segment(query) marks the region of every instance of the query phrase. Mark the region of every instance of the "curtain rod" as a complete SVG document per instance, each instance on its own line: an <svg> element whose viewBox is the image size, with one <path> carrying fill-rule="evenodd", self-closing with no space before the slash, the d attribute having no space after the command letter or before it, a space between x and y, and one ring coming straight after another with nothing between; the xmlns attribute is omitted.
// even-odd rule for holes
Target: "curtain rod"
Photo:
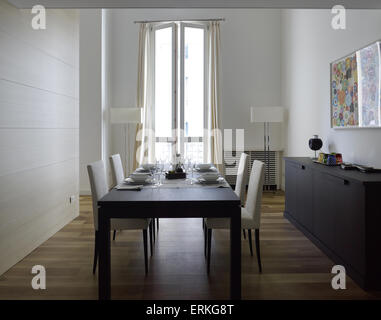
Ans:
<svg viewBox="0 0 381 320"><path fill-rule="evenodd" d="M138 21L134 21L134 23L152 23L165 22L182 21L189 21L193 22L202 21L225 21L225 18L216 18L214 19L177 19L159 20L152 20Z"/></svg>

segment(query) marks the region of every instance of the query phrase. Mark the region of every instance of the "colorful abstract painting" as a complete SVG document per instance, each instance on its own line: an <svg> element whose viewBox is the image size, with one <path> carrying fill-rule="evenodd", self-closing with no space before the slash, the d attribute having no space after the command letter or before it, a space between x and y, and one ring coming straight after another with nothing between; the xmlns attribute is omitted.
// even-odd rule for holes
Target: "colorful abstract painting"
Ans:
<svg viewBox="0 0 381 320"><path fill-rule="evenodd" d="M380 75L380 71L379 43L374 44L359 51L360 64L359 68L360 80L360 126L379 126L380 98L380 87L379 83Z"/></svg>
<svg viewBox="0 0 381 320"><path fill-rule="evenodd" d="M381 62L381 42L376 42L344 58L337 60L331 64L331 125L333 128L356 127L376 127L381 126L381 88L380 84Z"/></svg>
<svg viewBox="0 0 381 320"><path fill-rule="evenodd" d="M358 126L359 122L358 115L359 117L358 108L358 83L357 62L356 53L332 64L331 69L332 81L331 85L332 125L334 127L339 127Z"/></svg>

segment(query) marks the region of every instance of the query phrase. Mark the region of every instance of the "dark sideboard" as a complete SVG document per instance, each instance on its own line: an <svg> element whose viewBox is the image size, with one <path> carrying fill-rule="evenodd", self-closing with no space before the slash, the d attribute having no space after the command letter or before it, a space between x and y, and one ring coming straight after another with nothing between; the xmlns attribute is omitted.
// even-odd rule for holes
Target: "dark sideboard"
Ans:
<svg viewBox="0 0 381 320"><path fill-rule="evenodd" d="M337 166L331 167L315 163L309 158L295 158L287 157L285 161L285 186L286 200L284 216L300 230L336 264L345 266L347 274L362 288L368 290L381 290L381 173L361 173L357 171L346 171Z"/></svg>

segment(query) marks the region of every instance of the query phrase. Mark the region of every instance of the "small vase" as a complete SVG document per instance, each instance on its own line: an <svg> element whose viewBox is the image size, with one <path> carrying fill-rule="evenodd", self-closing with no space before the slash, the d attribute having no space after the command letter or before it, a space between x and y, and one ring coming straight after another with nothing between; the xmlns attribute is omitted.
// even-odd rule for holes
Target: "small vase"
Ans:
<svg viewBox="0 0 381 320"><path fill-rule="evenodd" d="M319 135L314 135L313 138L309 139L309 148L315 152L315 157L312 159L316 160L317 159L316 152L318 150L320 150L323 145L323 144L322 140L317 136Z"/></svg>

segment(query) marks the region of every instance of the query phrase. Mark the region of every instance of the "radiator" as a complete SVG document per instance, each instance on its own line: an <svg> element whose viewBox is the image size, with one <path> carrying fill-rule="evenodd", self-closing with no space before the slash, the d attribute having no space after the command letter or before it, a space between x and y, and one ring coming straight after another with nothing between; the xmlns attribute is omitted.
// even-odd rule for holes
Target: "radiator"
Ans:
<svg viewBox="0 0 381 320"><path fill-rule="evenodd" d="M238 168L239 161L242 151L224 151L224 156L225 178L230 185L235 185ZM269 151L269 177L268 181L265 181L265 185L273 189L280 189L280 156L281 156L279 151ZM263 151L254 150L250 151L243 151L249 156L248 169L249 175L250 175L251 170L254 160L259 160L265 163L265 152Z"/></svg>

